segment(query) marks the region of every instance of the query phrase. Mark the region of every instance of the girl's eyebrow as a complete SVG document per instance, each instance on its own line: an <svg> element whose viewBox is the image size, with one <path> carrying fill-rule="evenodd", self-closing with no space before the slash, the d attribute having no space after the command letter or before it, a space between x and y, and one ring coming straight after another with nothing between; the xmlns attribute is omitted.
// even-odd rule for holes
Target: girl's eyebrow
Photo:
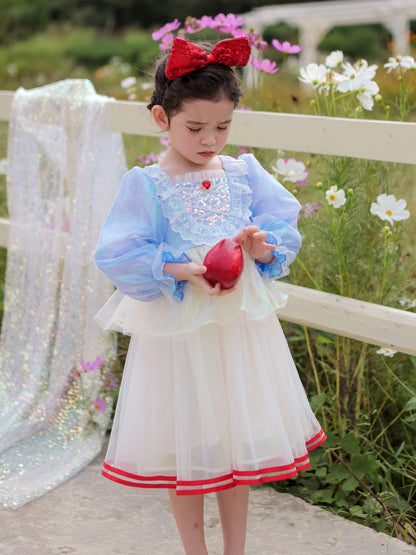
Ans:
<svg viewBox="0 0 416 555"><path fill-rule="evenodd" d="M190 120L189 120L185 123L195 125L207 125L207 122L201 122ZM232 122L232 119L230 119L223 122L219 122L220 125L228 124Z"/></svg>

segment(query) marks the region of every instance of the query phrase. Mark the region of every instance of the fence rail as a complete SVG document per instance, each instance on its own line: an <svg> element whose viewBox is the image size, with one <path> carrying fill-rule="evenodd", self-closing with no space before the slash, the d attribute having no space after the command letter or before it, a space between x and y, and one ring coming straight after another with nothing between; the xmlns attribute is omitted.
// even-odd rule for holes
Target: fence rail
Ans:
<svg viewBox="0 0 416 555"><path fill-rule="evenodd" d="M338 155L408 164L416 164L414 145L416 144L416 123L388 122L262 112L245 112L236 111L229 142L233 144L244 144L257 147L330 155ZM375 345L385 346L416 356L416 314L409 312L297 286L280 281L279 288L290 297L285 308L278 310L279 317L283 320L363 341ZM111 126L114 131L129 134L151 136L160 136L160 132L154 125L144 103L121 101L115 101L109 105ZM0 91L0 121L9 121L14 92ZM10 225L8 219L0 218L0 246L7 247L8 230Z"/></svg>

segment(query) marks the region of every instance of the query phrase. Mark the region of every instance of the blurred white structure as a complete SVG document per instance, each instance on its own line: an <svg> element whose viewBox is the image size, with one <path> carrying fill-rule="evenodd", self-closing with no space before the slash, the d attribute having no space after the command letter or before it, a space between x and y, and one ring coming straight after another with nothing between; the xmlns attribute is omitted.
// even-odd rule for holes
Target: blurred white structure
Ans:
<svg viewBox="0 0 416 555"><path fill-rule="evenodd" d="M416 18L416 0L333 0L333 1L301 3L259 7L243 15L246 29L252 28L261 34L267 26L283 22L300 29L299 44L303 45L303 49L300 54L300 64L303 66L311 62L316 62L318 45L328 31L335 26L340 25L375 23L381 23L389 30L393 38L395 54L405 54L409 49L409 41L410 21Z"/></svg>

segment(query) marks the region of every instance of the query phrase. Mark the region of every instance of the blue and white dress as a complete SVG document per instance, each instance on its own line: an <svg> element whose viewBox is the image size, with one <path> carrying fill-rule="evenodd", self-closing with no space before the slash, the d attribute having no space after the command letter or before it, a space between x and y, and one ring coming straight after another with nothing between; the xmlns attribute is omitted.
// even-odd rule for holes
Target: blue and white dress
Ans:
<svg viewBox="0 0 416 555"><path fill-rule="evenodd" d="M221 155L223 170L196 172L172 179L156 164L142 169L136 167L126 173L102 231L96 251L96 263L118 288L96 317L103 327L132 335L103 474L118 483L136 487L175 487L178 494L196 494L222 490L241 484L254 484L288 478L309 467L308 451L323 443L326 436L311 410L275 311L284 304L286 297L276 289L275 279L286 274L300 247L301 239L296 226L300 203L265 170L252 155L243 155L237 159ZM163 263L190 260L201 263L207 251L222 238L233 237L244 227L251 223L268 232L267 241L276 245L272 264L260 264L245 254L244 270L235 292L223 297L211 297L190 283L177 281L163 272Z"/></svg>

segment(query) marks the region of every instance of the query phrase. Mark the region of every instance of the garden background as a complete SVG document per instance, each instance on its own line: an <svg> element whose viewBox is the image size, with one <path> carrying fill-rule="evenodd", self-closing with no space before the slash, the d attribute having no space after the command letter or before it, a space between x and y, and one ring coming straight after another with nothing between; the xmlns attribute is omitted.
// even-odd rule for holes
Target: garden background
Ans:
<svg viewBox="0 0 416 555"><path fill-rule="evenodd" d="M379 349L365 344L287 323L284 328L308 396L329 437L325 445L311 454L312 468L295 479L274 484L277 489L298 495L338 514L414 542L416 510L416 357ZM415 167L355 159L253 149L257 157L296 194L303 207L299 224L305 243L288 279L293 283L414 312L416 301L415 268L416 208ZM12 5L0 0L0 89L31 88L68 78L89 78L98 92L122 99L146 101L150 98L149 77L152 64L160 52L160 43L170 30L155 40L151 35L167 23L178 20L180 25L171 30L176 34L182 30L189 15L187 38L216 40L232 35L212 24L193 34L192 26L204 16L214 18L223 12L243 13L270 2L180 2L152 3L148 0L88 2L69 0L15 0ZM390 34L380 24L334 28L320 43L316 68L304 68L303 79L296 61L296 53L283 48L284 41L299 46L298 30L284 23L267 28L260 38L252 31L252 40L257 43L258 63L267 58L271 64L258 70L254 84L249 83L241 108L246 109L409 121L416 121L415 68L411 61L389 61L392 47ZM124 136L129 167L155 159L165 146L155 138ZM349 63L356 73L365 68L368 78L356 90L342 90L333 74L345 74ZM111 368L119 382L128 340L119 336L119 355ZM6 180L0 175L0 216L7 217ZM0 124L0 158L6 158L7 124ZM377 213L380 195L394 195L394 202ZM1 248L1 309L7 251ZM411 55L415 55L416 22L411 22ZM228 148L226 153L234 155L250 149L250 145ZM374 101L369 109L359 97L360 90ZM341 51L344 57L333 60L328 57L332 51ZM365 86L367 82L376 82L378 90ZM273 46L272 39L279 40L280 49ZM95 370L104 370L99 360Z"/></svg>

